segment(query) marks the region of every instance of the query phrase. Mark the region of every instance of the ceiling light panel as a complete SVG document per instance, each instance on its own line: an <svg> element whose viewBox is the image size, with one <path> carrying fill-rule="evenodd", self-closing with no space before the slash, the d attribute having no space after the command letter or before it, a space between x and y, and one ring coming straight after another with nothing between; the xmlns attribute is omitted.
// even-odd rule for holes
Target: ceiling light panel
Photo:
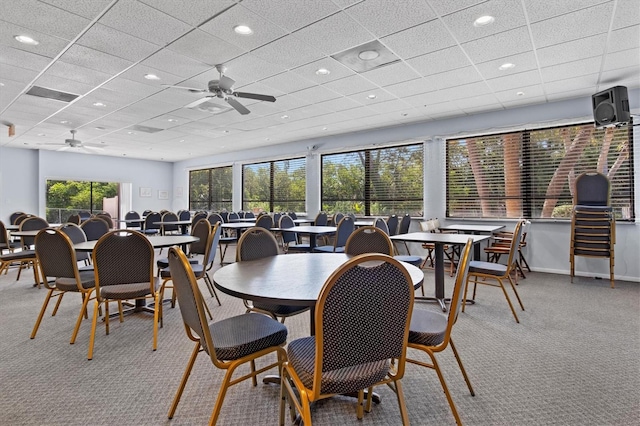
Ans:
<svg viewBox="0 0 640 426"><path fill-rule="evenodd" d="M444 22L460 43L463 43L523 26L527 24L521 3L508 0L495 0L488 2L479 4L443 17ZM478 18L483 16L490 16L495 19L492 24L481 26L474 26L474 21Z"/></svg>
<svg viewBox="0 0 640 426"><path fill-rule="evenodd" d="M303 77L313 81L319 84L324 84L331 81L340 79L349 76L355 75L355 72L334 59L330 57L326 57L295 69L291 71ZM331 74L325 75L317 75L316 70L322 68L329 70Z"/></svg>

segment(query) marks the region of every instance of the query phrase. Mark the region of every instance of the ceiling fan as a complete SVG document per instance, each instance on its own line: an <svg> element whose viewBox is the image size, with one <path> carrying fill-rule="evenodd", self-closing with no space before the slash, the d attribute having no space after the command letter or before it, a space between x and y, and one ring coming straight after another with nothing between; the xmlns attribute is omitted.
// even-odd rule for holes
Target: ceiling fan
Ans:
<svg viewBox="0 0 640 426"><path fill-rule="evenodd" d="M75 135L77 132L77 130L70 130L72 135L71 139L65 139L64 144L58 143L43 143L37 145L62 146L56 151L65 151L76 148L79 151L89 152L94 151L102 151L105 149L103 147L95 145L88 145L77 139L75 139Z"/></svg>
<svg viewBox="0 0 640 426"><path fill-rule="evenodd" d="M211 93L202 98L185 106L185 108L192 108L207 101L211 98L217 97L223 99L232 107L241 114L244 115L251 113L248 109L234 98L245 98L271 102L276 102L275 96L243 92L235 92L233 87L236 81L224 75L226 71L226 67L222 65L216 65L216 68L220 74L219 80L209 80L207 89L200 89L188 87L171 85L163 85L164 87L173 88L185 89L193 93Z"/></svg>

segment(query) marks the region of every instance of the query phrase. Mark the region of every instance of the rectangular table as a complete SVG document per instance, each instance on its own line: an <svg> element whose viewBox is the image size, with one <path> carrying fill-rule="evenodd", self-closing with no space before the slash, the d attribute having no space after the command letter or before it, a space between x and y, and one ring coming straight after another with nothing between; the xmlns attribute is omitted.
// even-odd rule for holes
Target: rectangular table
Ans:
<svg viewBox="0 0 640 426"><path fill-rule="evenodd" d="M443 311L446 312L446 300L444 292L444 245L462 245L466 244L468 239L472 237L474 245L491 238L487 235L475 235L455 234L424 232L415 232L413 233L401 234L390 237L392 241L400 241L420 243L430 243L434 244L435 250L435 266L434 270L435 278L435 298L429 297L422 297L416 296L414 300L438 301Z"/></svg>
<svg viewBox="0 0 640 426"><path fill-rule="evenodd" d="M438 229L445 231L455 231L466 234L469 233L475 235L486 234L491 235L496 232L504 229L505 225L491 225L469 224L450 224L448 225L442 226ZM474 245L474 260L480 260L480 245Z"/></svg>
<svg viewBox="0 0 640 426"><path fill-rule="evenodd" d="M289 231L295 232L298 234L304 234L309 235L309 247L311 252L316 246L316 237L319 235L328 235L336 233L337 228L333 226L313 226L315 225L305 226L302 225L291 228L286 229Z"/></svg>

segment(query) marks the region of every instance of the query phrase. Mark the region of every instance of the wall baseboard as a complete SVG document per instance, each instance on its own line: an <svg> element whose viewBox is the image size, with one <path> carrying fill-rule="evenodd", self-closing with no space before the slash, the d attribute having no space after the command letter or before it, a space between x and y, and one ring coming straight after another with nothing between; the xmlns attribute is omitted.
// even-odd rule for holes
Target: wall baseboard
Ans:
<svg viewBox="0 0 640 426"><path fill-rule="evenodd" d="M550 273L569 276L569 270L562 270L543 268L531 267L532 271L537 272ZM609 275L600 273L587 273L579 271L576 271L575 276L578 277L595 277L600 278L604 280L609 280ZM614 279L616 280L634 282L640 282L640 277L614 275Z"/></svg>

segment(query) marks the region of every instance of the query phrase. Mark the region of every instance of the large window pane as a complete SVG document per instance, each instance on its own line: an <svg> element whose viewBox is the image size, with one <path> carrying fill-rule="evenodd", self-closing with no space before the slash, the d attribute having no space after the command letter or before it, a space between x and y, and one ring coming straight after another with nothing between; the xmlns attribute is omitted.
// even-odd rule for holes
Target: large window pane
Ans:
<svg viewBox="0 0 640 426"><path fill-rule="evenodd" d="M423 204L423 144L416 144L404 146L367 150L345 153L322 155L322 209L330 213L341 212L369 215L382 216L394 213L408 213L414 216L421 216Z"/></svg>
<svg viewBox="0 0 640 426"><path fill-rule="evenodd" d="M189 198L189 209L195 211L201 210L212 211L232 210L232 166L223 167L208 169L190 171Z"/></svg>
<svg viewBox="0 0 640 426"><path fill-rule="evenodd" d="M607 175L611 183L611 203L619 220L633 220L633 173L630 159L632 142L631 126L610 127L597 129L591 124L583 124L467 138L447 140L447 217L550 218L570 218L573 204L573 188L576 177L582 173L596 171Z"/></svg>
<svg viewBox="0 0 640 426"><path fill-rule="evenodd" d="M47 180L46 185L46 218L49 223L64 223L70 215L77 214L81 211L87 211L93 214L100 213L107 210L116 221L118 218L118 201L119 183L64 180Z"/></svg>
<svg viewBox="0 0 640 426"><path fill-rule="evenodd" d="M293 211L306 211L306 158L301 158L290 159L243 165L243 201L242 206L243 210L256 212L265 211L270 212Z"/></svg>

